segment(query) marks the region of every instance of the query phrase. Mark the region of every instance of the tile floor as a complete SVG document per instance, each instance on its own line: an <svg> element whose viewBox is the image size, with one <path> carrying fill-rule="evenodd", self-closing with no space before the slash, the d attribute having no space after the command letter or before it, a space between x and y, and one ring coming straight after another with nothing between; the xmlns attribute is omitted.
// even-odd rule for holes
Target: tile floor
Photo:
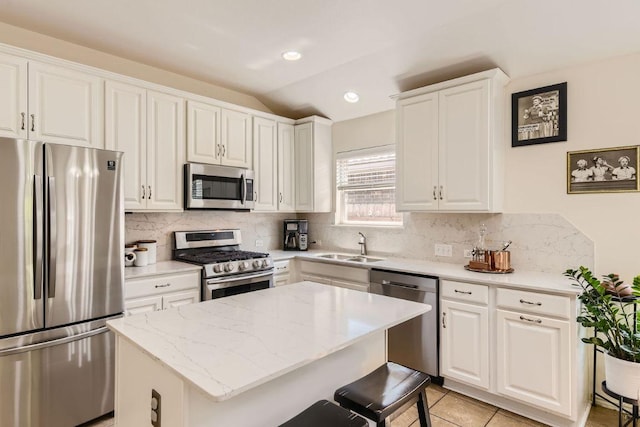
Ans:
<svg viewBox="0 0 640 427"><path fill-rule="evenodd" d="M442 388L433 384L427 390L427 396L429 403L432 423L433 427L528 427L543 426L545 425L513 413ZM593 407L585 427L606 427L617 426L617 411L600 407ZM414 405L392 421L391 427L419 427L417 409ZM113 427L114 423L112 418L105 418L95 422L89 427Z"/></svg>

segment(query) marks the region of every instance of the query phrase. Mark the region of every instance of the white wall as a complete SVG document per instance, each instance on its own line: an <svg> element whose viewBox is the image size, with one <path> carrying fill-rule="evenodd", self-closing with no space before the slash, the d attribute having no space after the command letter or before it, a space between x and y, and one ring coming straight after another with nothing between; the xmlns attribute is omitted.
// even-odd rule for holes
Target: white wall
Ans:
<svg viewBox="0 0 640 427"><path fill-rule="evenodd" d="M640 193L566 194L566 152L573 151L632 145L640 145L640 53L514 80L507 87L507 94L566 81L568 85L568 141L564 142L509 148L506 152L506 168L505 211L513 213L559 213L595 242L595 271L599 275L617 271L625 281L630 282L633 276L640 274ZM510 141L510 124L505 129L506 141Z"/></svg>

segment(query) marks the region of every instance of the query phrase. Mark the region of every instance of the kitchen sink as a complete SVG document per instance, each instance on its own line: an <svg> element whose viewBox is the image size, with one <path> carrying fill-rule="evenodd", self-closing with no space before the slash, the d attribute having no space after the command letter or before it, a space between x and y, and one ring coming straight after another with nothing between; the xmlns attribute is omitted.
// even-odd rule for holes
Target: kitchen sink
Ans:
<svg viewBox="0 0 640 427"><path fill-rule="evenodd" d="M347 259L348 261L352 261L366 263L382 261L384 259L380 258L365 256L356 256Z"/></svg>
<svg viewBox="0 0 640 427"><path fill-rule="evenodd" d="M323 258L339 260L345 260L349 259L353 257L353 255L349 255L333 253L330 253L326 254L318 255L319 258Z"/></svg>
<svg viewBox="0 0 640 427"><path fill-rule="evenodd" d="M336 260L351 261L363 263L376 262L381 261L384 259L374 257L358 255L353 255L333 253L328 253L326 254L318 255L319 258L332 259Z"/></svg>

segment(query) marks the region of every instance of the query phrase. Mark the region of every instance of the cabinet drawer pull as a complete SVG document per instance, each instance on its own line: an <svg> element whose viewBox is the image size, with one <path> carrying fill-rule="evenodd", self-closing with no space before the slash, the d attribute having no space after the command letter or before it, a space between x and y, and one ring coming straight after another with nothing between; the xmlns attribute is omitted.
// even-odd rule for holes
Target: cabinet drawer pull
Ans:
<svg viewBox="0 0 640 427"><path fill-rule="evenodd" d="M140 186L142 187L142 199L144 200L146 197L146 190L144 185Z"/></svg>
<svg viewBox="0 0 640 427"><path fill-rule="evenodd" d="M536 302L536 303L524 300L525 299L520 299L519 302L523 304L533 305L540 306L543 304L540 302Z"/></svg>
<svg viewBox="0 0 640 427"><path fill-rule="evenodd" d="M540 319L531 319L523 316L519 316L520 320L524 320L530 322L540 324L542 323L542 320Z"/></svg>
<svg viewBox="0 0 640 427"><path fill-rule="evenodd" d="M437 187L435 185L433 188L433 200L437 200L436 193L436 191Z"/></svg>
<svg viewBox="0 0 640 427"><path fill-rule="evenodd" d="M443 187L444 186L440 185L439 194L439 199L442 200L443 200Z"/></svg>
<svg viewBox="0 0 640 427"><path fill-rule="evenodd" d="M443 312L442 315L442 325L443 329L446 329L446 312Z"/></svg>
<svg viewBox="0 0 640 427"><path fill-rule="evenodd" d="M166 283L166 284L159 285L155 285L155 288L162 288L171 286L171 284L170 283Z"/></svg>
<svg viewBox="0 0 640 427"><path fill-rule="evenodd" d="M25 114L23 111L21 114L21 130L25 130Z"/></svg>
<svg viewBox="0 0 640 427"><path fill-rule="evenodd" d="M456 289L455 288L455 293L466 294L466 295L470 295L473 293L470 291L460 291Z"/></svg>
<svg viewBox="0 0 640 427"><path fill-rule="evenodd" d="M148 199L150 200L152 196L152 193L151 186L148 186L149 196L148 194Z"/></svg>
<svg viewBox="0 0 640 427"><path fill-rule="evenodd" d="M30 116L32 121L31 131L35 131L35 114L31 114Z"/></svg>

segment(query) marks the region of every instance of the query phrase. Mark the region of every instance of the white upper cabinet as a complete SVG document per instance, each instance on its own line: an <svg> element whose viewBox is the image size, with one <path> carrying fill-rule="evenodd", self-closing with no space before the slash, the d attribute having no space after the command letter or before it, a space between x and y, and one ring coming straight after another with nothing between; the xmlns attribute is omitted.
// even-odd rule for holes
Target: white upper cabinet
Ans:
<svg viewBox="0 0 640 427"><path fill-rule="evenodd" d="M106 99L105 130L106 148L124 152L124 185L125 211L182 211L182 169L185 156L184 99L172 95L148 90L128 84L108 81L106 85Z"/></svg>
<svg viewBox="0 0 640 427"><path fill-rule="evenodd" d="M497 212L502 209L503 197L503 161L504 151L502 133L504 94L503 89L508 79L502 71L495 69L403 93L397 96L396 110L397 130L397 210L402 211L438 211Z"/></svg>
<svg viewBox="0 0 640 427"><path fill-rule="evenodd" d="M332 176L333 166L331 136L331 121L314 116L296 121L295 133L295 210L302 212L330 212L332 207Z"/></svg>
<svg viewBox="0 0 640 427"><path fill-rule="evenodd" d="M235 167L248 168L252 168L252 139L251 116L247 113L226 109L222 109L221 114L221 141L222 157L221 164Z"/></svg>
<svg viewBox="0 0 640 427"><path fill-rule="evenodd" d="M278 142L278 210L282 212L293 212L295 209L295 147L294 126L286 123L277 122Z"/></svg>
<svg viewBox="0 0 640 427"><path fill-rule="evenodd" d="M27 104L27 59L1 54L0 55L0 136L19 138L27 138L28 113Z"/></svg>
<svg viewBox="0 0 640 427"><path fill-rule="evenodd" d="M105 87L105 145L107 149L123 152L124 178L124 194L125 210L145 209L147 200L146 194L147 178L146 172L147 160L146 114L147 106L146 90L136 86L122 83L107 81Z"/></svg>
<svg viewBox="0 0 640 427"><path fill-rule="evenodd" d="M251 115L247 113L228 109L207 103L189 100L187 104L187 161L191 162L247 168L252 168L252 142Z"/></svg>
<svg viewBox="0 0 640 427"><path fill-rule="evenodd" d="M103 81L100 77L71 69L24 59L10 55L0 54L0 92L3 96L0 108L0 132L3 136L32 139L46 142L98 148L104 148L103 133Z"/></svg>
<svg viewBox="0 0 640 427"><path fill-rule="evenodd" d="M254 117L253 123L254 177L254 189L256 197L254 207L254 211L276 211L278 208L278 175L277 150L278 146L276 121L259 117Z"/></svg>
<svg viewBox="0 0 640 427"><path fill-rule="evenodd" d="M222 148L220 144L220 124L221 108L213 105L189 100L187 103L187 161L190 162L212 164L220 164Z"/></svg>

